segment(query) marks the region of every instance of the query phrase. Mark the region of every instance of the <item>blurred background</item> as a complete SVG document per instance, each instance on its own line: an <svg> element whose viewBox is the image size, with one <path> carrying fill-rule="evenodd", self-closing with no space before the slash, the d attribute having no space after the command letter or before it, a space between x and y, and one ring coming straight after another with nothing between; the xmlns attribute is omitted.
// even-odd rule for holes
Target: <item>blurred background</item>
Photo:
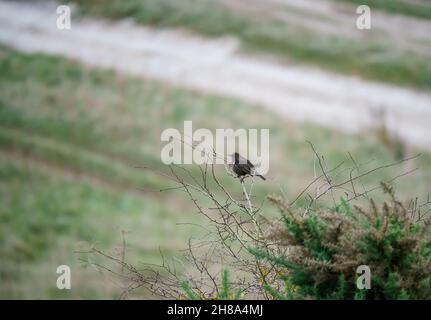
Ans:
<svg viewBox="0 0 431 320"><path fill-rule="evenodd" d="M360 181L367 189L416 168L420 169L395 181L398 196L405 201L426 198L431 189L431 2L426 0L124 0L73 1L66 3L49 1L8 1L0 0L0 298L75 299L119 298L121 283L88 266L76 252L93 245L116 254L123 243L122 232L127 242L126 260L138 266L141 262L160 263L160 250L168 256L180 255L190 237L197 237L203 230L188 223L205 224L182 192L158 192L173 184L153 171L136 168L143 165L166 172L166 167L160 162L160 133L167 128L182 130L184 120L192 120L194 128L270 128L270 169L267 182L255 185L255 201L263 201L268 193L279 193L292 201L315 176L315 157L307 141L311 141L324 158L328 169L352 157L363 171L421 153L421 157L375 173ZM56 268L64 263L72 268L72 290L58 290ZM360 30L356 27L357 7L363 3L371 7L371 30ZM57 7L61 4L69 5L72 13L71 30L59 29ZM240 195L241 190L231 177L225 176L222 183ZM132 298L152 298L143 290L135 290ZM277 215L272 207L264 205L265 216Z"/></svg>

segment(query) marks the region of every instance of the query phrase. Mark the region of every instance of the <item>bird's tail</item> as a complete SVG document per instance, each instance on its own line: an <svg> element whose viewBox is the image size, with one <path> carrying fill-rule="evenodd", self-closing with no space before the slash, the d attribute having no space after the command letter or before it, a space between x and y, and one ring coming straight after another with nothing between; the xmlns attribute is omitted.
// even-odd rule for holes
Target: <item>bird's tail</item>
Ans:
<svg viewBox="0 0 431 320"><path fill-rule="evenodd" d="M267 180L266 179L263 175L257 174L255 175L259 177L263 180Z"/></svg>

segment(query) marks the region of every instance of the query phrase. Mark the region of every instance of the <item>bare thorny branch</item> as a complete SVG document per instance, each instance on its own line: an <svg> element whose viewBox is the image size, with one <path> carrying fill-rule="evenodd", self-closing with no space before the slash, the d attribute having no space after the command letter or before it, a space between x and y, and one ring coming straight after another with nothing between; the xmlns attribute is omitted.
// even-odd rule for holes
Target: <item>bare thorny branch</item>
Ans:
<svg viewBox="0 0 431 320"><path fill-rule="evenodd" d="M128 284L120 297L127 297L129 292L144 287L153 295L165 298L178 298L182 296L180 285L183 278L187 278L191 288L201 297L214 298L219 294L220 276L220 269L225 266L237 270L231 285L242 290L245 295L255 298L269 298L263 287L267 282L277 286L278 268L269 262L261 262L246 252L251 248L263 248L268 251L280 253L280 247L264 236L273 223L262 214L262 205L256 206L252 202L253 177L248 191L245 183L241 180L242 197L236 197L217 172L217 167L212 160L219 156L214 151L208 155L208 161L197 168L177 165L169 165L169 173L164 173L145 166L141 167L151 171L174 183L174 186L160 190L161 192L172 191L181 191L185 193L197 211L207 222L203 228L207 233L200 239L189 238L185 264L180 266L181 272L177 268L178 261L169 263L161 251L162 264L158 265L146 265L140 270L125 261L125 251L119 259L93 247L88 253L102 257L120 268L119 272L114 268L92 262L97 268L115 275ZM298 195L288 206L292 207L301 199L309 199L304 214L316 207L318 202L328 195L335 205L337 192L345 195L346 201L353 201L359 198L368 198L370 193L380 188L380 184L367 190L362 179L378 171L398 166L405 162L418 158L420 154L396 162L375 167L368 170L362 170L361 165L348 153L351 166L344 168L346 160L327 170L327 164L312 143L308 142L314 154L320 172ZM428 196L427 202L419 203L418 199L413 199L409 205L410 214L417 217L418 221L431 211L431 202ZM414 169L398 175L385 182L390 183L416 170ZM225 161L225 173L232 175ZM316 194L312 195L309 190L316 186ZM124 233L123 235L123 251L125 249ZM347 171L348 178L343 177Z"/></svg>

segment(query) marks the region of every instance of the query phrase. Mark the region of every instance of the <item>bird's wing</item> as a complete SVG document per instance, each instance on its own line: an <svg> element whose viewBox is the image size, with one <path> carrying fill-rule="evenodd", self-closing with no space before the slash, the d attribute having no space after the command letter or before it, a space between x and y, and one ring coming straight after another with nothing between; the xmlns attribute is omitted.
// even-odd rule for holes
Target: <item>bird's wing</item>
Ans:
<svg viewBox="0 0 431 320"><path fill-rule="evenodd" d="M254 165L248 160L247 161L247 165L251 168L249 169L254 169Z"/></svg>

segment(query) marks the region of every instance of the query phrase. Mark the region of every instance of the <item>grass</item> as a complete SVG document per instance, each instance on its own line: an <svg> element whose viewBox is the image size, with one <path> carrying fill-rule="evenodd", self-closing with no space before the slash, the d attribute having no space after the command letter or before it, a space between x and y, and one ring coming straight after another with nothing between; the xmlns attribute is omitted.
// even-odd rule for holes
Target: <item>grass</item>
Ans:
<svg viewBox="0 0 431 320"><path fill-rule="evenodd" d="M0 297L5 298L112 298L118 297L119 289L113 286L105 293L101 289L104 285L101 281L94 281L94 271L84 269L78 260L79 255L72 252L80 249L83 243L95 244L110 250L121 243L120 232L123 228L128 230L127 240L135 255L142 255L150 262L158 261L158 247L169 253L176 246L174 241L181 241L185 236L180 229L172 238L163 237L167 233L172 234L174 225L163 222L168 214L157 199L147 199L114 191L107 188L96 187L88 183L70 180L48 170L42 170L27 161L19 161L0 155L0 193L1 197L0 214L0 249L2 260L0 271ZM66 264L72 267L72 291L61 291L56 289L56 267L61 264ZM145 234L146 243L142 243L142 225L150 224L153 228L147 228Z"/></svg>
<svg viewBox="0 0 431 320"><path fill-rule="evenodd" d="M216 37L228 35L233 35L241 41L244 50L266 54L270 53L286 61L292 61L317 65L333 71L360 76L368 79L415 87L427 90L431 89L431 67L430 58L423 54L402 50L394 45L387 45L386 38L373 31L368 37L350 38L324 34L284 20L263 16L255 16L243 14L225 7L219 2L212 0L132 0L127 2L118 0L106 0L94 2L75 0L79 5L80 10L83 14L102 16L115 19L130 18L139 23L160 27L183 27L204 35ZM405 4L406 9L416 7L418 12L429 12L411 5ZM308 16L303 19L319 19Z"/></svg>
<svg viewBox="0 0 431 320"><path fill-rule="evenodd" d="M431 3L426 0L415 1L403 0L336 0L351 3L358 5L367 5L373 8L383 10L389 13L404 15L409 16L426 19L431 19Z"/></svg>
<svg viewBox="0 0 431 320"><path fill-rule="evenodd" d="M144 164L166 172L159 158L161 148L160 133L165 128L178 128L181 132L184 120L193 120L193 128L270 128L271 165L268 183L260 183L255 186L256 201L262 201L268 193L280 193L280 189L291 199L313 179L313 154L305 141L310 140L324 153L328 166L334 166L350 151L360 164L373 160L369 167L393 161L393 151L383 146L372 136L345 135L334 131L303 124L293 124L259 107L231 99L184 90L153 81L87 68L75 62L61 58L35 54L23 54L0 46L0 177L0 275L1 279L0 298L105 298L118 297L119 289L90 269L84 269L73 251L93 243L105 249L112 249L121 243L121 230L128 230L127 241L130 246L127 259L136 263L160 261L159 248L170 254L186 246L189 235L198 236L202 229L186 225L176 225L181 222L201 223L195 211L182 192L158 193L159 188L170 187L170 183L154 173L135 167ZM421 167L420 174L404 178L398 186L401 198L406 199L416 196L425 196L431 184L431 156L425 155L409 165ZM72 289L69 293L55 289L55 267L61 264L69 264L72 268ZM367 187L394 176L406 167L379 172L363 181ZM222 182L236 194L240 194L242 188L231 178L223 175ZM273 207L264 204L265 215L275 215ZM137 292L137 297L145 296L145 292Z"/></svg>

